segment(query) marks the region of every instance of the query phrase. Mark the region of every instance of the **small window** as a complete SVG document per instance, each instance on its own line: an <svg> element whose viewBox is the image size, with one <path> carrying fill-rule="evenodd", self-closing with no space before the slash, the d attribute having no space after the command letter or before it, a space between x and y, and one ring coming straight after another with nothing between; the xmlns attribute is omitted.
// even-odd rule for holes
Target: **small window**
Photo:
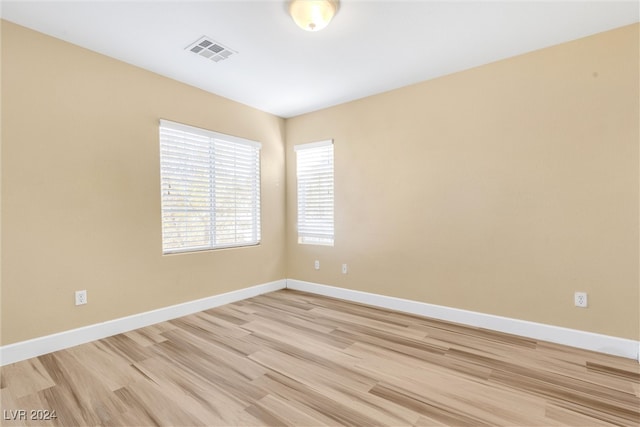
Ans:
<svg viewBox="0 0 640 427"><path fill-rule="evenodd" d="M160 120L161 197L162 209L162 241L164 254L253 245L260 244L260 143L168 121Z"/></svg>
<svg viewBox="0 0 640 427"><path fill-rule="evenodd" d="M298 145L294 147L297 160L297 201L298 215L297 219L298 243L325 245L333 246L334 242L334 159L333 140Z"/></svg>

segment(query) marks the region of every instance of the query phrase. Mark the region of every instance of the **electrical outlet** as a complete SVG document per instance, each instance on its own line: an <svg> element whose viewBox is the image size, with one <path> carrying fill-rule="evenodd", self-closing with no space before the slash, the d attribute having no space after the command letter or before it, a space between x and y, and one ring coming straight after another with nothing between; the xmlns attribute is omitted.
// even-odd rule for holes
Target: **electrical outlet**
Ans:
<svg viewBox="0 0 640 427"><path fill-rule="evenodd" d="M588 307L588 300L587 293L585 292L575 292L574 295L574 303L576 307L579 307L584 308Z"/></svg>
<svg viewBox="0 0 640 427"><path fill-rule="evenodd" d="M314 268L317 270L321 269L320 268L320 262L319 260L315 260L314 264Z"/></svg>
<svg viewBox="0 0 640 427"><path fill-rule="evenodd" d="M348 268L347 264L342 264L342 274L347 274L348 270Z"/></svg>
<svg viewBox="0 0 640 427"><path fill-rule="evenodd" d="M85 290L75 291L75 305L82 305L87 303L87 291Z"/></svg>

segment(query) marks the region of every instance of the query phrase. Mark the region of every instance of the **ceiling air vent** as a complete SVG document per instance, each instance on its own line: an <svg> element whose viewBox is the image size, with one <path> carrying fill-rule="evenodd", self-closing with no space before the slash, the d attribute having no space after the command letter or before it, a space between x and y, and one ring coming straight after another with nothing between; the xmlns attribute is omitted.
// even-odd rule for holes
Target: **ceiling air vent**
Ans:
<svg viewBox="0 0 640 427"><path fill-rule="evenodd" d="M219 62L227 59L238 52L232 50L206 36L204 36L190 45L186 49L184 49L215 62Z"/></svg>

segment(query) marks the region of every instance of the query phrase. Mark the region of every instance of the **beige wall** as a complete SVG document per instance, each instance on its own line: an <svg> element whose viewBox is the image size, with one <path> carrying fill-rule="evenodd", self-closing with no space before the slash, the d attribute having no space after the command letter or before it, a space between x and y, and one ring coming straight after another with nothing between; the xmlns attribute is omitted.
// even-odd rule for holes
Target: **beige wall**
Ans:
<svg viewBox="0 0 640 427"><path fill-rule="evenodd" d="M284 244L284 120L4 21L2 31L2 345L284 278L285 273ZM262 142L262 244L257 247L222 250L183 255L161 256L161 244L158 122L160 117ZM74 290L88 289L88 305L74 307Z"/></svg>
<svg viewBox="0 0 640 427"><path fill-rule="evenodd" d="M2 25L1 218L2 341L3 345L287 277L618 336L639 340L639 193L638 25L628 27L292 119L287 121L3 21ZM161 256L159 166L157 128L160 117L262 142L262 246L170 256ZM336 244L333 248L297 245L295 233L295 168L293 144L335 138L336 168ZM590 307L585 310L572 307L573 291L589 291ZM74 307L73 291L87 288L89 305ZM349 275L340 275L340 263L349 263ZM313 259L323 262L320 271L313 270Z"/></svg>
<svg viewBox="0 0 640 427"><path fill-rule="evenodd" d="M286 127L287 153L287 277L487 313L639 340L639 148L638 24L287 120ZM293 145L330 138L335 140L336 239L334 247L297 245L295 228L295 167ZM573 308L573 293L577 290L589 292L589 309ZM349 263L349 274L340 274L340 263ZM315 272L312 260L321 260L321 270Z"/></svg>

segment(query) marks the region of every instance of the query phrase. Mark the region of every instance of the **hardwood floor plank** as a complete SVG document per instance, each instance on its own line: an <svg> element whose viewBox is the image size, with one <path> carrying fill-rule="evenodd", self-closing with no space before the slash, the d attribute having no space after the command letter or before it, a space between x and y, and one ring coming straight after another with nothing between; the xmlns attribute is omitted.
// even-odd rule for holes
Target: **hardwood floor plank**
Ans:
<svg viewBox="0 0 640 427"><path fill-rule="evenodd" d="M594 418L582 413L578 412L558 406L552 403L549 403L546 408L546 417L555 422L559 425L563 425L603 427L621 425L608 422L601 419Z"/></svg>
<svg viewBox="0 0 640 427"><path fill-rule="evenodd" d="M128 360L118 357L116 353L112 351L101 342L97 341L86 345L74 347L66 351L75 358L79 364L88 370L102 382L103 382L108 389L113 391L129 384L135 380L136 374Z"/></svg>
<svg viewBox="0 0 640 427"><path fill-rule="evenodd" d="M436 426L575 426L640 425L640 366L636 361L506 334L290 290L282 290L27 360L0 368L0 391L3 425L30 426L260 426ZM21 419L19 410L55 410L57 418L46 420Z"/></svg>
<svg viewBox="0 0 640 427"><path fill-rule="evenodd" d="M591 412L592 407L602 414L602 420L614 419L614 423L622 420L626 423L640 424L640 414L638 414L638 401L633 396L622 393L613 395L600 388L594 388L586 384L582 384L572 378L555 378L540 372L517 372L518 368L509 370L497 370L493 372L489 382L501 383L517 389L525 389L529 392L555 401L567 401L575 408L583 408L582 410Z"/></svg>
<svg viewBox="0 0 640 427"><path fill-rule="evenodd" d="M279 419L280 423L271 425L302 426L331 426L334 424L324 420L320 420L317 412L314 414L306 408L303 410L298 408L289 401L277 395L270 394L256 402L256 406L262 411L266 412ZM247 411L251 413L252 409Z"/></svg>
<svg viewBox="0 0 640 427"><path fill-rule="evenodd" d="M0 384L2 389L12 389L12 397L19 398L31 394L55 385L55 382L48 373L40 360L35 358L16 364L12 364L5 367L0 371Z"/></svg>
<svg viewBox="0 0 640 427"><path fill-rule="evenodd" d="M214 413L218 425L233 425L238 419L237 415L244 410L247 404L231 395L227 391L215 384L195 374L186 371L179 366L169 365L160 360L154 359L148 359L136 365L146 380L141 379L138 383L146 383L149 387L156 388L166 395L172 396L173 403L190 415L206 424Z"/></svg>
<svg viewBox="0 0 640 427"><path fill-rule="evenodd" d="M369 392L375 395L426 416L433 418L446 425L465 426L492 426L486 421L463 413L456 408L450 407L447 405L430 401L426 397L393 386L382 384L378 384Z"/></svg>
<svg viewBox="0 0 640 427"><path fill-rule="evenodd" d="M321 363L317 363L312 371L308 369L307 361L290 354L270 349L264 349L250 356L250 358L271 371L277 372L287 376L303 384L320 387L324 386L328 383L335 385L340 384L365 393L374 385L376 381L368 377L351 372L338 364L333 364L325 360Z"/></svg>
<svg viewBox="0 0 640 427"><path fill-rule="evenodd" d="M636 372L632 372L631 370L618 368L617 367L604 365L600 363L596 363L587 361L586 366L587 370L593 372L598 372L609 375L626 379L633 381L640 381L640 373Z"/></svg>
<svg viewBox="0 0 640 427"><path fill-rule="evenodd" d="M7 426L26 426L26 416L23 420L19 412L21 408L25 408L29 406L24 406L20 399L16 399L12 394L8 388L0 388L0 405L3 410L2 417L2 422L0 425ZM51 425L49 422L44 425Z"/></svg>
<svg viewBox="0 0 640 427"><path fill-rule="evenodd" d="M41 357L43 364L57 384L53 387L46 389L52 392L51 396L55 396L58 402L61 396L72 397L75 407L80 409L81 418L91 420L91 424L101 424L109 422L111 415L122 409L122 405L113 395L112 391L104 381L72 355L71 351L62 351Z"/></svg>
<svg viewBox="0 0 640 427"><path fill-rule="evenodd" d="M198 419L177 404L173 398L169 398L163 393L158 392L159 389L150 383L143 382L139 382L123 388L116 391L116 394L131 413L135 414L148 425L150 420L152 425L165 426L206 426L205 422Z"/></svg>
<svg viewBox="0 0 640 427"><path fill-rule="evenodd" d="M270 324L266 322L254 321L242 326L243 328L252 332L254 336L261 337L280 346L282 349L287 348L291 349L291 353L299 353L301 349L311 357L317 358L318 355L322 355L325 359L329 358L333 361L344 366L348 366L356 361L353 357L332 346L327 346L325 342L316 340L312 337L283 324Z"/></svg>

